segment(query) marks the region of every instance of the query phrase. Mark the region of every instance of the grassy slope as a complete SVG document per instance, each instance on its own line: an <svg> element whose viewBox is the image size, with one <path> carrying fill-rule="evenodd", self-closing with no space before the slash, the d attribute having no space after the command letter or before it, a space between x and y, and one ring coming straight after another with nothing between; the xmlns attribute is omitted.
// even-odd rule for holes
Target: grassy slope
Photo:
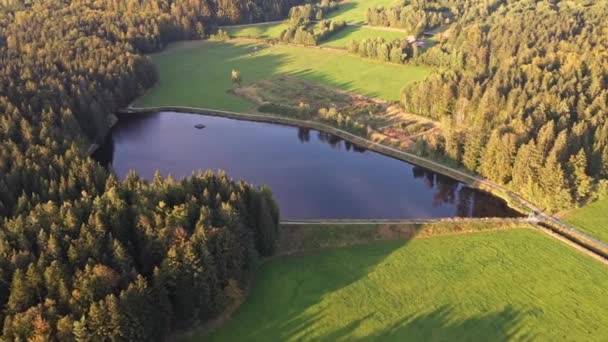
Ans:
<svg viewBox="0 0 608 342"><path fill-rule="evenodd" d="M231 41L227 43L204 41L179 43L152 57L158 68L160 79L159 83L135 103L139 106L151 106L178 105L240 111L250 108L252 104L226 92L231 89L230 72L234 67L241 71L244 83L252 82L278 74L289 73L302 78L360 94L390 100L398 100L401 88L407 84L423 79L429 72L428 68L415 66L384 64L339 52L288 46L259 47L258 52L254 51L255 44Z"/></svg>
<svg viewBox="0 0 608 342"><path fill-rule="evenodd" d="M608 284L608 271L605 266L569 247L531 229L512 230L418 239L408 242L387 242L327 251L312 255L278 258L263 265L258 273L256 284L249 298L232 320L209 337L215 341L351 340L356 339L395 340L483 340L487 341L530 338L544 340L596 340L608 335L607 298L604 290ZM201 335L190 340L202 340Z"/></svg>
<svg viewBox="0 0 608 342"><path fill-rule="evenodd" d="M579 209L574 210L568 213L563 217L564 221L601 240L608 243L608 199L600 201L585 206Z"/></svg>

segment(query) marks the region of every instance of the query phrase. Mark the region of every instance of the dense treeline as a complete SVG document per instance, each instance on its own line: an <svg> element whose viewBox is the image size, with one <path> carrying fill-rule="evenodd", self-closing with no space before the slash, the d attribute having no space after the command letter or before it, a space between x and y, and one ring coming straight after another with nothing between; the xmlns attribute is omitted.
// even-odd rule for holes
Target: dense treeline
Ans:
<svg viewBox="0 0 608 342"><path fill-rule="evenodd" d="M84 193L76 200L41 204L2 223L0 238L0 300L6 309L2 313L4 339L17 340L56 338L63 341L75 339L81 341L112 339L135 341L159 340L166 336L170 327L208 319L239 300L253 270L258 251L264 254L272 253L277 232L278 212L269 192L264 189L258 191L243 183L235 184L224 175L216 176L208 173L195 175L180 182L157 178L150 184L131 175L122 183L109 177L102 195L94 197Z"/></svg>
<svg viewBox="0 0 608 342"><path fill-rule="evenodd" d="M0 19L0 298L3 340L163 340L171 327L207 319L239 300L258 254L266 255L273 251L278 212L269 191L230 181L225 175L198 174L180 182L156 178L150 185L133 174L122 183L110 177L104 169L87 156L89 146L105 137L115 109L125 105L156 81L156 73L148 59L138 54L157 50L174 40L205 37L219 23L275 19L284 16L291 5L301 2L288 0L217 1L105 0L48 0L30 1L2 0Z"/></svg>
<svg viewBox="0 0 608 342"><path fill-rule="evenodd" d="M402 28L407 30L412 34L417 36L423 33L427 29L450 23L452 16L450 8L434 1L410 0L404 0L403 3L397 6L388 8L381 7L377 8L368 8L365 14L366 21L369 25L376 26L386 26Z"/></svg>
<svg viewBox="0 0 608 342"><path fill-rule="evenodd" d="M418 36L427 30L452 23L457 20L461 22L468 22L477 19L482 16L486 16L507 2L506 0L470 0L466 1L458 0L404 0L399 4L390 8L380 7L367 9L365 14L367 24L374 26L386 26L402 28L407 30L413 35Z"/></svg>
<svg viewBox="0 0 608 342"><path fill-rule="evenodd" d="M304 45L315 46L336 32L346 27L346 21L323 20L323 16L328 12L335 9L339 6L337 2L325 0L319 4L309 4L293 7L290 12L289 18L285 21L289 26L281 32L278 39L282 42L300 44Z"/></svg>
<svg viewBox="0 0 608 342"><path fill-rule="evenodd" d="M306 0L204 0L200 1L182 0L128 0L124 1L104 0L99 1L89 0L0 0L0 9L4 8L13 11L28 8L34 3L47 5L52 2L65 6L72 6L77 3L85 4L89 7L103 11L103 15L129 14L122 23L130 26L134 30L141 29L138 24L130 22L138 15L148 15L147 20L141 23L147 29L154 28L158 29L158 22L165 24L171 24L178 27L187 34L196 34L197 25L206 25L210 27L225 24L240 24L279 20L285 18L293 6L300 5L310 1Z"/></svg>
<svg viewBox="0 0 608 342"><path fill-rule="evenodd" d="M401 40L387 41L383 38L367 38L369 39L357 40L350 40L348 47L348 51L353 54L366 58L378 60L383 62L400 63L404 63L419 55L419 48L416 44L416 42L410 43L406 40Z"/></svg>
<svg viewBox="0 0 608 342"><path fill-rule="evenodd" d="M304 23L300 25L290 26L279 34L279 41L288 43L292 43L312 46L316 46L333 34L346 27L346 23L344 21L322 20L314 24L308 23Z"/></svg>
<svg viewBox="0 0 608 342"><path fill-rule="evenodd" d="M444 138L428 148L441 152L470 169L511 188L550 210L559 210L587 200L607 191L608 185L608 46L608 22L608 3L589 1L541 1L526 0L511 3L483 16L457 23L446 42L427 51L426 61L447 67L424 81L403 91L402 102L407 109L443 121Z"/></svg>
<svg viewBox="0 0 608 342"><path fill-rule="evenodd" d="M319 21L323 19L327 13L334 10L339 8L338 2L329 0L324 0L317 4L307 4L299 6L295 6L290 9L289 14L288 23L297 25L304 21Z"/></svg>

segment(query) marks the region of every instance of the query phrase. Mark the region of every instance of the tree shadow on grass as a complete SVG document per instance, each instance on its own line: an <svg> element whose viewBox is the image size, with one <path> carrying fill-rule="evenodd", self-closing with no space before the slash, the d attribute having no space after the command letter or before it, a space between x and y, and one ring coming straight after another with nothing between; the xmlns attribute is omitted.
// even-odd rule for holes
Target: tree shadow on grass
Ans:
<svg viewBox="0 0 608 342"><path fill-rule="evenodd" d="M233 64L236 69L242 68L243 64L256 65L256 70L251 71L254 75L253 79L248 79L248 72L242 73L246 83L282 74L281 70L281 66L288 65L297 57L286 53L281 53L271 52L267 54L265 52L272 49L272 46L253 44L236 44L232 42L209 42L209 44L227 44L234 48L236 53L234 56L225 61ZM356 87L352 81L337 81L334 76L309 68L305 68L285 73L287 74L331 87L371 97L379 97L380 93ZM260 72L264 73L263 77L255 77L255 74ZM327 53L320 50L319 53ZM354 74L358 71L353 70Z"/></svg>
<svg viewBox="0 0 608 342"><path fill-rule="evenodd" d="M375 98L380 97L380 94L377 92L355 87L353 82L349 81L345 82L341 82L330 76L325 73L319 72L315 70L311 69L302 70L290 73L291 75L313 81L330 87L339 89L353 93L366 96ZM357 72L356 70L353 70L353 74Z"/></svg>
<svg viewBox="0 0 608 342"><path fill-rule="evenodd" d="M297 59L298 48L292 52L288 53L274 47L255 43L206 41L204 42L187 42L173 45L155 58L160 74L159 84L148 92L138 103L151 106L162 105L181 105L217 109L236 110L240 109L232 103L234 96L225 93L234 86L230 79L230 71L235 69L240 71L245 85L282 74L288 74L317 83L371 97L379 97L378 91L363 89L347 79L338 80L335 74L311 69L301 64ZM353 70L354 76L358 70ZM342 58L341 54L335 58Z"/></svg>
<svg viewBox="0 0 608 342"><path fill-rule="evenodd" d="M360 31L365 29L359 26L347 26L346 28L342 29L326 38L326 39L322 41L322 46L332 46L332 43L349 37L351 35L353 35ZM338 47L343 47L341 46L335 46Z"/></svg>
<svg viewBox="0 0 608 342"><path fill-rule="evenodd" d="M267 262L258 272L255 285L247 300L232 319L221 328L209 336L196 336L190 340L194 341L202 340L208 337L214 341L281 341L305 338L309 328L329 318L324 312L307 312L331 293L353 284L368 274L387 257L396 250L406 245L408 241L394 241L389 243L372 243L368 245L349 248L330 250L324 253L281 258ZM350 323L355 326L357 322Z"/></svg>
<svg viewBox="0 0 608 342"><path fill-rule="evenodd" d="M454 310L449 306L442 306L437 309L410 319L405 319L389 326L377 333L360 340L369 341L402 341L406 340L419 341L506 341L514 339L527 341L534 340L532 335L524 331L521 324L522 316L520 312L510 307L506 307L502 310L488 313L484 315L471 316L463 320L455 319ZM347 338L351 332L347 332L341 336L331 336L332 340Z"/></svg>
<svg viewBox="0 0 608 342"><path fill-rule="evenodd" d="M333 11L328 13L325 17L327 19L333 19L346 13L350 11L352 11L356 9L360 11L364 11L367 9L360 8L359 3L350 1L352 2L341 3L339 9ZM351 24L364 24L363 22L359 21L355 22L348 22Z"/></svg>
<svg viewBox="0 0 608 342"><path fill-rule="evenodd" d="M369 327L363 327L368 320L376 320L373 314L368 314L363 317L347 322L344 326L323 334L311 336L307 328L323 321L327 317L323 315L311 316L293 321L288 328L293 328L280 332L281 340L348 341L507 341L515 339L522 341L531 341L536 339L534 335L525 331L522 325L522 316L520 312L510 307L506 307L502 310L469 317L464 319L457 318L452 307L446 305L425 313L411 317L407 317L381 328L377 329L371 334L365 334Z"/></svg>
<svg viewBox="0 0 608 342"><path fill-rule="evenodd" d="M291 340L354 341L484 341L533 340L535 336L524 330L522 320L525 315L508 305L500 310L465 317L457 307L448 304L413 314L404 312L399 319L398 307L393 308L370 302L374 300L373 293L362 293L358 298L356 287L339 292L366 277L382 262L400 248L407 248L407 240L387 243L375 243L300 257L287 257L264 265L259 273L256 285L247 301L231 321L209 337L215 341L284 341ZM328 306L344 304L342 311ZM341 312L347 313L348 317L335 317ZM203 335L192 340L202 340ZM335 296L328 300L327 296Z"/></svg>
<svg viewBox="0 0 608 342"><path fill-rule="evenodd" d="M288 65L294 61L296 56L286 53L280 53L272 51L273 47L271 46L256 44L246 44L230 42L215 42L211 41L206 43L210 50L230 47L231 56L227 56L220 62L223 64L228 64L233 68L241 71L243 78L245 84L268 78L282 74L287 74L335 88L352 91L363 95L375 97L379 94L354 87L353 82L347 81L342 82L338 81L332 75L309 68L297 69L291 72L284 72L280 71L283 66ZM218 80L211 79L208 81L217 82Z"/></svg>
<svg viewBox="0 0 608 342"><path fill-rule="evenodd" d="M257 282L247 301L231 321L210 337L214 341L275 341L298 340L349 341L428 341L476 340L489 341L504 341L515 338L523 341L533 338L522 329L522 313L508 306L498 311L465 317L454 307L446 305L413 315L404 313L400 319L399 314L389 307L374 303L374 294L357 292L355 283L363 279L394 252L401 248L406 248L407 241L385 243L375 243L343 249L332 250L319 254L282 258L264 265L258 274ZM345 299L343 312L326 305L334 305ZM349 317L335 317L341 312L347 313ZM338 296L328 301L328 296ZM346 290L351 285L355 286Z"/></svg>

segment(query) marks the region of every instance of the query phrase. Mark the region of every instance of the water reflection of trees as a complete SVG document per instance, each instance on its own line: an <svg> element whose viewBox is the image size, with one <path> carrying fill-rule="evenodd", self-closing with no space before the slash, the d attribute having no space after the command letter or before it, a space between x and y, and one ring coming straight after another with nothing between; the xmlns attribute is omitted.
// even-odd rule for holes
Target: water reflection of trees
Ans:
<svg viewBox="0 0 608 342"><path fill-rule="evenodd" d="M343 140L335 135L319 131L318 134L318 139L322 142L329 144L333 149L340 149L341 143Z"/></svg>
<svg viewBox="0 0 608 342"><path fill-rule="evenodd" d="M362 153L366 151L366 149L343 139L335 135L325 132L317 131L318 140L323 143L327 144L336 150L341 150L343 145L346 151L352 151ZM310 142L310 134L311 130L307 128L299 127L298 130L297 135L300 142L305 143Z"/></svg>
<svg viewBox="0 0 608 342"><path fill-rule="evenodd" d="M508 207L504 201L488 193L469 187L458 181L449 177L421 167L414 166L412 170L414 178L421 179L428 189L434 189L433 196L433 205L437 207L445 204L454 205L456 209L455 215L459 217L508 217L517 216L517 213Z"/></svg>
<svg viewBox="0 0 608 342"><path fill-rule="evenodd" d="M113 160L114 156L114 151L115 147L114 145L113 134L109 134L105 142L93 153L92 158L94 159L105 168L107 168Z"/></svg>
<svg viewBox="0 0 608 342"><path fill-rule="evenodd" d="M310 140L310 129L301 127L300 128L299 126L297 136L298 134L298 139L303 143L311 141Z"/></svg>
<svg viewBox="0 0 608 342"><path fill-rule="evenodd" d="M433 172L433 171L416 166L414 166L412 170L414 178L421 179L429 189L437 189L433 194L433 203L436 207L448 203L453 205L457 197L456 193L460 185L459 182L446 176Z"/></svg>

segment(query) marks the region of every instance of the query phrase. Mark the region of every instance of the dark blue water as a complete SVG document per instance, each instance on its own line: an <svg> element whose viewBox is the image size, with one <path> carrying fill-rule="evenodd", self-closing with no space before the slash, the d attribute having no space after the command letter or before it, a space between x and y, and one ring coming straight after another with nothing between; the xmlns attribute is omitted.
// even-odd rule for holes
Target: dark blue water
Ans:
<svg viewBox="0 0 608 342"><path fill-rule="evenodd" d="M279 205L283 219L397 219L457 217L508 217L518 215L501 200L487 193L473 189L455 180L420 167L360 148L335 136L317 131L281 125L243 121L217 117L167 112L123 116L113 129L111 137L95 156L102 162L111 162L118 176L123 177L131 170L150 180L157 169L165 176L170 174L177 178L187 176L200 169L225 170L230 177L258 185L265 184L270 186ZM206 126L202 131L193 127L199 122Z"/></svg>

